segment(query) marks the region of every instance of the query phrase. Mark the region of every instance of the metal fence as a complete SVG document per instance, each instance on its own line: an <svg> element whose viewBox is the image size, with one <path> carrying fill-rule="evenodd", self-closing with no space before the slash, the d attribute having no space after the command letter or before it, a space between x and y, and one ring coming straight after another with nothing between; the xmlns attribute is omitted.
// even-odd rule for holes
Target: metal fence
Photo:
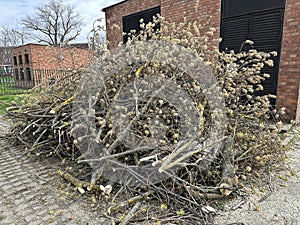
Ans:
<svg viewBox="0 0 300 225"><path fill-rule="evenodd" d="M14 74L8 74L0 71L0 96L9 95L22 94L35 87L50 85L57 79L67 75L71 71L51 70L29 70L25 71L20 71Z"/></svg>

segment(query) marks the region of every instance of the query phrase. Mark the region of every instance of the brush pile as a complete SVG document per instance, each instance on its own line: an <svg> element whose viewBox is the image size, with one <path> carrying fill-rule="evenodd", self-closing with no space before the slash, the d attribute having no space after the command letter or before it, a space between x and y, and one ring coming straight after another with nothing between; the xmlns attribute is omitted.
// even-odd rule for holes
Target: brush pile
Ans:
<svg viewBox="0 0 300 225"><path fill-rule="evenodd" d="M15 122L13 133L26 148L27 153L57 155L62 159L69 159L87 163L93 170L88 183L82 183L61 172L62 176L82 190L99 190L114 203L108 211L111 219L120 224L141 224L146 221L187 223L185 224L200 224L210 219L215 212L213 208L206 205L215 200L233 196L254 180L262 180L280 165L285 156L285 148L281 143L279 133L282 123L280 119L285 109L271 109L270 100L276 96L256 94L263 90L262 82L270 76L261 71L266 66L272 66L272 57L276 57L276 52L260 53L254 50L246 52L219 52L208 45L209 37L213 35L214 29L203 34L199 25L195 23L169 24L159 17L152 22L146 25L141 21L142 30L138 35L133 31L126 46L116 54L99 57L94 60L88 72L72 72L68 77L62 78L40 92L33 92L24 99L21 107L8 112ZM157 199L160 203L160 207L150 206L148 202L157 204ZM159 22L161 30L155 30ZM112 217L118 213L122 213L120 217ZM268 125L272 120L272 130ZM251 45L251 40L244 43Z"/></svg>
<svg viewBox="0 0 300 225"><path fill-rule="evenodd" d="M61 158L66 157L74 160L76 156L76 151L73 145L73 139L70 135L72 103L74 93L76 89L76 85L79 81L82 71L71 71L67 75L64 71L63 77L56 73L47 80L44 80L40 85L35 87L26 94L23 95L19 106L14 106L7 108L7 114L14 122L14 126L13 133L15 138L24 146L27 153L31 153L39 155L57 155Z"/></svg>

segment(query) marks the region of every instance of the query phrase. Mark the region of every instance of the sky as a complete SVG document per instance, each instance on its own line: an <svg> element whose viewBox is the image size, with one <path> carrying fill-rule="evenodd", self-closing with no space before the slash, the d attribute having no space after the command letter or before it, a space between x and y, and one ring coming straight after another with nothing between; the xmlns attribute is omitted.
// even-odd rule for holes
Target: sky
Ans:
<svg viewBox="0 0 300 225"><path fill-rule="evenodd" d="M27 15L33 15L35 7L39 5L44 4L48 2L48 0L0 0L0 10L1 8L0 17L0 26L9 27L16 29L21 29L20 21ZM74 7L75 11L79 13L83 20L83 24L81 34L74 42L87 42L87 36L92 27L94 21L99 18L104 18L104 14L101 10L105 7L109 6L121 1L119 0L67 0L63 3L67 3ZM104 25L104 19L103 22Z"/></svg>

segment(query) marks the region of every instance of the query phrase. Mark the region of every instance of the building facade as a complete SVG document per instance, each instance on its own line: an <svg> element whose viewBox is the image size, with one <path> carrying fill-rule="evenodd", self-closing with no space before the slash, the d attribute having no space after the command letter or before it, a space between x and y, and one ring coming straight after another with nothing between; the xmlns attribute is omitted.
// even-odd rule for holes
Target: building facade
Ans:
<svg viewBox="0 0 300 225"><path fill-rule="evenodd" d="M210 44L220 47L220 51L228 49L238 51L243 42L249 39L254 41L254 48L263 52L277 51L278 55L273 58L274 66L264 68L264 72L268 73L272 76L264 82L264 93L277 95L276 106L281 107L285 107L290 118L300 121L300 90L299 86L300 80L300 0L253 0L251 1L245 0L138 0L125 0L103 9L106 17L108 47L112 49L118 45L124 38L122 33L134 28L138 29L137 25L140 18L150 18L158 12L168 21L173 22L182 22L185 18L189 21L196 21L202 24L205 31L212 27L216 29L214 41L221 37L223 41L219 44L217 40ZM116 29L116 24L121 30Z"/></svg>
<svg viewBox="0 0 300 225"><path fill-rule="evenodd" d="M12 51L12 64L16 85L24 87L29 88L35 85L33 81L37 82L43 79L51 76L55 71L62 70L62 71L83 68L88 68L90 56L87 44L77 44L75 47L73 46L64 47L43 45L30 43L19 47L14 48Z"/></svg>

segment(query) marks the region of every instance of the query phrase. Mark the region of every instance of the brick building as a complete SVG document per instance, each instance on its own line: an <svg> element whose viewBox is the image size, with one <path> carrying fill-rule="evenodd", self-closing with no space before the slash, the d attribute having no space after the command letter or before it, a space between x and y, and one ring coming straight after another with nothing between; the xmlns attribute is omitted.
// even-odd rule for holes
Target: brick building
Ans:
<svg viewBox="0 0 300 225"><path fill-rule="evenodd" d="M34 86L33 81L41 80L41 79L50 77L55 71L62 70L70 70L81 68L87 68L89 64L89 53L87 44L77 44L74 46L70 46L61 48L61 50L59 46L50 46L46 45L34 44L30 43L19 47L14 48L12 51L12 63L15 79L17 86L28 87Z"/></svg>
<svg viewBox="0 0 300 225"><path fill-rule="evenodd" d="M122 32L127 32L131 29L139 29L138 22L140 18L144 18L145 22L149 21L155 13L160 13L167 21L176 22L182 22L184 17L189 21L197 21L204 25L204 30L213 27L217 29L215 39L222 37L221 45L217 42L211 44L218 46L219 44L221 50L230 49L239 51L241 45L245 40L249 39L254 41L254 48L262 52L277 51L278 55L274 59L274 67L265 68L264 70L272 76L264 84L266 93L277 95L276 105L279 107L286 107L290 117L300 122L300 90L299 86L300 80L300 0L294 0L216 0L125 0L105 8L103 10L106 16L107 34L108 46L111 50L124 40ZM113 24L118 25L122 30L116 30Z"/></svg>

